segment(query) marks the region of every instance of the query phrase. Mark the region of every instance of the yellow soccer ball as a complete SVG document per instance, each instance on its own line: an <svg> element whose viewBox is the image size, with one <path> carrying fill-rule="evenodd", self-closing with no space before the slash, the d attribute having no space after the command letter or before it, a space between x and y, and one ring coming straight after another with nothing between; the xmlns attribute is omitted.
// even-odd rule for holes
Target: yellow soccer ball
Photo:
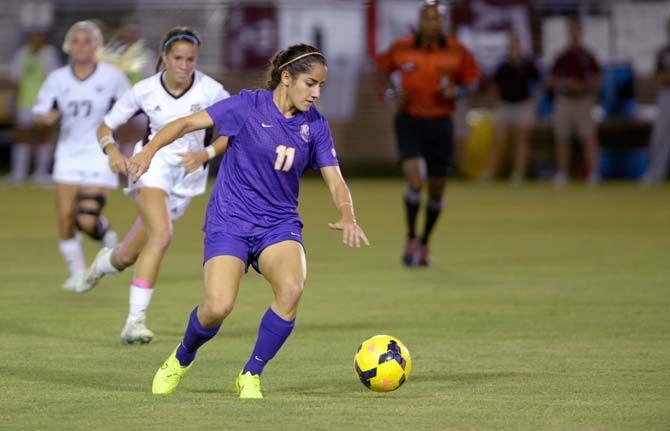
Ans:
<svg viewBox="0 0 670 431"><path fill-rule="evenodd" d="M377 335L365 341L359 346L354 358L354 366L356 374L362 383L371 390L381 392L393 391L402 385L410 375L412 364L410 352L401 341L394 337L387 335Z"/></svg>

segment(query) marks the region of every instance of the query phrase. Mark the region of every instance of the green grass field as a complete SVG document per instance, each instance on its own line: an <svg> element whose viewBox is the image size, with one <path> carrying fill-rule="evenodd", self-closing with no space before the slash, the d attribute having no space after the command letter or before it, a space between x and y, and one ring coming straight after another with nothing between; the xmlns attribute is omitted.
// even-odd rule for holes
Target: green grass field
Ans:
<svg viewBox="0 0 670 431"><path fill-rule="evenodd" d="M233 390L234 379L252 349L259 319L272 298L269 286L253 271L244 278L237 306L216 338L202 349L192 370L174 395L154 398L149 391L154 372L181 338L190 309L202 299L201 224L205 198L197 199L175 228L175 238L164 264L147 323L158 335L149 346L121 346L117 339L127 312L127 294L131 271L105 279L94 292L78 296L59 289L67 274L57 248L52 190L1 186L0 267L0 429L51 430L293 429L478 430L653 430L670 429L670 187L642 190L631 184L606 184L594 190L575 185L559 191L538 183L514 189L501 185L480 187L459 183L449 185L447 210L434 236L433 268L408 270L399 265L403 226L399 180L350 180L360 221L374 245L362 250L346 249L325 224L335 216L324 184L311 178L303 183L301 206L305 227L309 278L294 333L263 375L264 401L238 401ZM394 334L413 352L413 373L403 387L389 395L369 392L355 377L351 360L360 341L379 333ZM122 235L136 215L130 200L116 192L106 211ZM96 246L87 240L87 259L92 259Z"/></svg>

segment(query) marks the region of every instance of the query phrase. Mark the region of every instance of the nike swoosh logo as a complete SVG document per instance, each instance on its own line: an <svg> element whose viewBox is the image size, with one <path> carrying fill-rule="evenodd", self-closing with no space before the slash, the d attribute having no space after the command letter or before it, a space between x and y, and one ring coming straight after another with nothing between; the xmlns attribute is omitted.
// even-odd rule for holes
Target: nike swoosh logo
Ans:
<svg viewBox="0 0 670 431"><path fill-rule="evenodd" d="M297 234L292 232L289 233L293 236L297 236L296 237L300 235Z"/></svg>
<svg viewBox="0 0 670 431"><path fill-rule="evenodd" d="M264 128L269 128L274 127L270 124L261 123L261 126Z"/></svg>
<svg viewBox="0 0 670 431"><path fill-rule="evenodd" d="M264 362L262 359L257 356L254 356L255 359L261 362Z"/></svg>

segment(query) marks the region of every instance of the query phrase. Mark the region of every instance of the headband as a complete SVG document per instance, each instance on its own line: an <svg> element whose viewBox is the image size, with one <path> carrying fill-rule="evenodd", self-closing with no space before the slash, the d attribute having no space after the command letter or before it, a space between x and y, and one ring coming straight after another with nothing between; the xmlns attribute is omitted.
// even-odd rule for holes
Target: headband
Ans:
<svg viewBox="0 0 670 431"><path fill-rule="evenodd" d="M169 45L173 42L177 40L184 39L186 39L190 41L197 46L201 45L200 44L199 40L195 37L189 34L180 33L172 36L163 44L162 50L165 51Z"/></svg>
<svg viewBox="0 0 670 431"><path fill-rule="evenodd" d="M285 63L278 67L278 70L280 70L286 66L302 58L312 55L317 55L323 57L325 60L325 56L321 53L317 51L313 51L315 52L310 52L300 55Z"/></svg>

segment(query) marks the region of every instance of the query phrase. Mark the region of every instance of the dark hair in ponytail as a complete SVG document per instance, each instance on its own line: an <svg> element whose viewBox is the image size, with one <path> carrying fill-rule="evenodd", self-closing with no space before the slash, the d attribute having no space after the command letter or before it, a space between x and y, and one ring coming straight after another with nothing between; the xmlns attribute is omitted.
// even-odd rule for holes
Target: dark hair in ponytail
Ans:
<svg viewBox="0 0 670 431"><path fill-rule="evenodd" d="M265 85L266 89L273 90L278 86L281 80L281 72L286 69L293 78L300 74L308 72L311 70L313 63L318 63L327 66L326 57L316 48L307 44L297 44L289 47L283 51L278 51L271 60L267 73L267 77Z"/></svg>
<svg viewBox="0 0 670 431"><path fill-rule="evenodd" d="M178 41L182 41L190 43L199 47L201 44L201 40L197 33L187 26L172 27L162 38L159 47L159 54L156 66L156 72L160 71L163 64L162 58L162 54L169 52L173 44Z"/></svg>

